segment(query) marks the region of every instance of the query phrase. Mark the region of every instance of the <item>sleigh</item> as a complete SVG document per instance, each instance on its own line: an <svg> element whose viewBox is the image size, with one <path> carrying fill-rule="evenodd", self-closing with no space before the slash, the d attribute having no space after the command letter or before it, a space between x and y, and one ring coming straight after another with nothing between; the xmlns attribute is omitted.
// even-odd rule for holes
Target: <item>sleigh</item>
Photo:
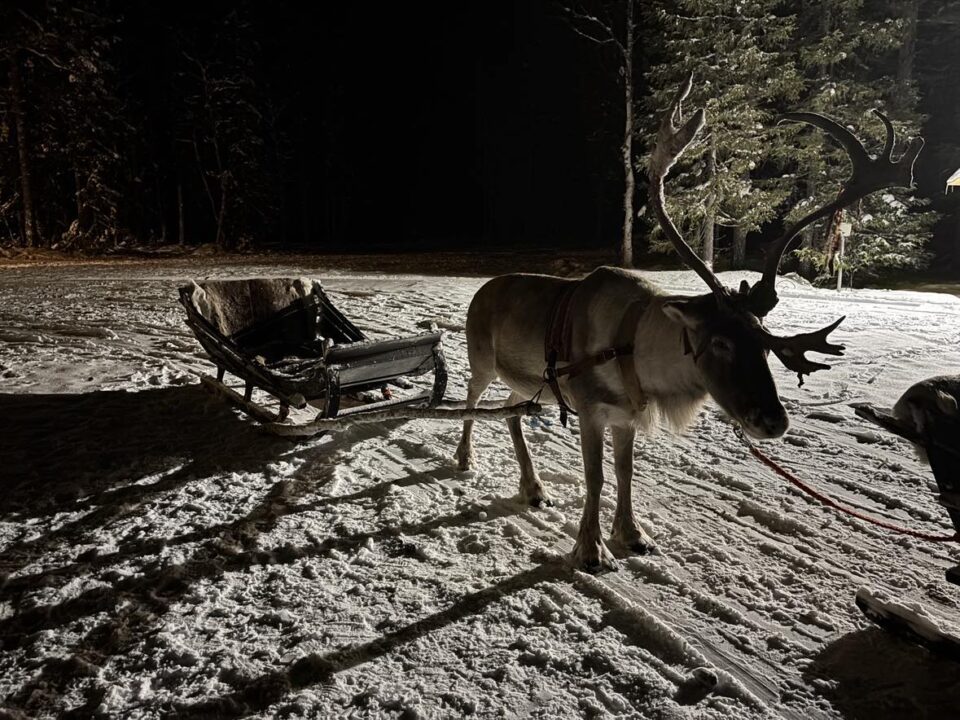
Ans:
<svg viewBox="0 0 960 720"><path fill-rule="evenodd" d="M335 307L318 282L307 279L253 279L193 283L180 289L180 300L186 310L186 322L216 367L216 377L200 376L203 386L278 434L297 436L315 435L359 413L389 413L398 407L434 409L444 397L447 375L439 331L382 340L369 339ZM240 384L227 382L228 375L238 379Z"/></svg>

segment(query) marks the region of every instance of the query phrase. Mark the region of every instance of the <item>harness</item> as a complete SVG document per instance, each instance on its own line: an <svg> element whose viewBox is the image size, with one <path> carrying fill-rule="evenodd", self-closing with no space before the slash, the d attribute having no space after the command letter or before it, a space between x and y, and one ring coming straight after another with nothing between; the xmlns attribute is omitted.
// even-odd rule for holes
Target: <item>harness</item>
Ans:
<svg viewBox="0 0 960 720"><path fill-rule="evenodd" d="M543 380L556 398L560 411L561 424L566 428L568 415L578 415L565 401L559 383L560 378L566 376L574 377L589 369L613 360L617 362L623 384L634 411L638 413L646 408L647 401L634 368L632 360L634 350L633 341L637 322L643 309L639 302L634 302L629 305L617 329L614 345L571 363L568 362L571 352L572 328L569 309L572 297L579 286L579 281L568 285L558 297L551 310L545 341L545 353L546 367L543 374ZM557 362L569 363L558 368Z"/></svg>

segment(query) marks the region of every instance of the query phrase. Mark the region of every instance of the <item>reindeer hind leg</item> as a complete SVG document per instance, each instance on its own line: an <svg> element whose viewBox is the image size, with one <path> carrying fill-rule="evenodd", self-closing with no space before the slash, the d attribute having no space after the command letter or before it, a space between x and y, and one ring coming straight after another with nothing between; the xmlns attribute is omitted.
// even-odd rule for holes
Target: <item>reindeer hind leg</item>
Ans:
<svg viewBox="0 0 960 720"><path fill-rule="evenodd" d="M472 469L475 459L472 440L474 420L464 420L462 437L455 453L455 458L457 462L457 466L460 471L466 471ZM480 374L474 371L468 384L466 405L467 409L476 407L485 390L493 379L485 374Z"/></svg>

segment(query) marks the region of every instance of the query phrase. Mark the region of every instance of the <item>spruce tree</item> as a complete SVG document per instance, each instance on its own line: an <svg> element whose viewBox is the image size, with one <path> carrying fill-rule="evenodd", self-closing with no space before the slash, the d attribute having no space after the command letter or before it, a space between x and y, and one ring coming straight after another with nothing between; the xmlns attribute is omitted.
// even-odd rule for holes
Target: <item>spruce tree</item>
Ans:
<svg viewBox="0 0 960 720"><path fill-rule="evenodd" d="M787 50L794 31L794 19L779 0L662 0L648 6L647 37L654 54L649 80L653 92L647 99L645 120L649 136L655 133L663 111L687 75L692 73L696 81L687 105L706 108L707 128L702 140L688 151L671 181L667 204L689 242L712 264L717 226L731 227L740 243L737 261L741 263L744 235L774 218L791 189L792 180L783 178L777 168L786 160L779 150L778 132L771 126L777 104L792 102L803 88ZM656 233L651 247L663 251L669 247Z"/></svg>
<svg viewBox="0 0 960 720"><path fill-rule="evenodd" d="M866 5L860 0L819 0L800 3L794 52L805 81L805 89L796 107L826 114L844 123L866 143L868 151L875 152L882 146L883 126L871 111L878 108L890 117L901 136L917 133L921 125L912 73L897 66L904 47L912 45L915 38L915 13L912 25L909 16L912 1ZM925 247L937 216L926 209L927 203L906 190L900 189L867 197L856 207L848 208L843 218L853 226L843 264L852 274L875 275L889 269L922 267L928 259ZM849 174L849 163L842 149L803 125L784 125L783 136L797 169L797 202L788 219L792 219L831 200ZM798 255L808 268L822 273L835 251L822 223L808 230Z"/></svg>

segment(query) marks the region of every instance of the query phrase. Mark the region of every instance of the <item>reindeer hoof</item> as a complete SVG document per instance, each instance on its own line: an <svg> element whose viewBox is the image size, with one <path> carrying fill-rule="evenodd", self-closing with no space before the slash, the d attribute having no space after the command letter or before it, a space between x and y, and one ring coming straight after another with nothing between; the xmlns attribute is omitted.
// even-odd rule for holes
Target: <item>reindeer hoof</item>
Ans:
<svg viewBox="0 0 960 720"><path fill-rule="evenodd" d="M613 563L603 562L599 560L592 560L582 566L582 570L587 573L593 575L597 575L609 572L616 572L620 569L618 563Z"/></svg>
<svg viewBox="0 0 960 720"><path fill-rule="evenodd" d="M583 544L578 542L573 551L573 561L576 566L591 574L596 574L604 572L617 572L620 568L619 563L603 542Z"/></svg>
<svg viewBox="0 0 960 720"><path fill-rule="evenodd" d="M618 548L633 554L640 554L640 555L656 553L656 545L652 538L638 526L634 526L617 531L615 530L611 538L611 543Z"/></svg>
<svg viewBox="0 0 960 720"><path fill-rule="evenodd" d="M584 562L581 567L587 573L594 575L610 572L618 572L620 568L619 562L612 558L608 559L595 559Z"/></svg>
<svg viewBox="0 0 960 720"><path fill-rule="evenodd" d="M656 548L655 545L640 541L635 541L628 544L627 547L630 552L640 555L652 554L656 552Z"/></svg>
<svg viewBox="0 0 960 720"><path fill-rule="evenodd" d="M539 509L553 507L554 503L551 499L541 494L530 499L529 503L531 506Z"/></svg>
<svg viewBox="0 0 960 720"><path fill-rule="evenodd" d="M524 504L537 508L553 507L553 502L549 497L539 480L533 481L527 481L521 480L519 498Z"/></svg>
<svg viewBox="0 0 960 720"><path fill-rule="evenodd" d="M463 472L468 471L473 469L474 461L474 457L472 452L458 448L454 457L457 463L457 470Z"/></svg>

